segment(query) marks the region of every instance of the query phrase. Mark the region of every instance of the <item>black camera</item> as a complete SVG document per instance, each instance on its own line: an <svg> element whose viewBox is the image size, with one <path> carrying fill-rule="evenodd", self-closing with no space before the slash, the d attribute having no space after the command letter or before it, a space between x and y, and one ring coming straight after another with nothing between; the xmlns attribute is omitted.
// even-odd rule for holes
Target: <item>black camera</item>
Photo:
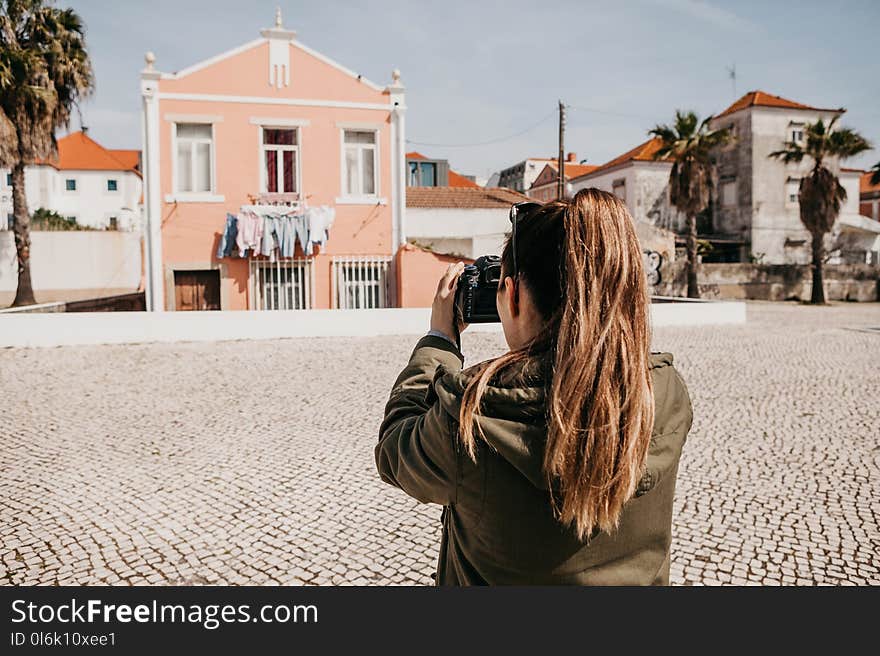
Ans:
<svg viewBox="0 0 880 656"><path fill-rule="evenodd" d="M456 316L466 323L491 323L500 321L496 305L496 295L501 275L501 259L497 255L480 256L472 265L466 265L458 281L455 304Z"/></svg>

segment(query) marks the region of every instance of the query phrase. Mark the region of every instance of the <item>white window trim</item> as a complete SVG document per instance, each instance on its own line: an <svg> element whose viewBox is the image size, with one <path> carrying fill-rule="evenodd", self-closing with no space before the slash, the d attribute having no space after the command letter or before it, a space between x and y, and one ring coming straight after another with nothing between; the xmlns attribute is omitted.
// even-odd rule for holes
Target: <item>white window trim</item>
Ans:
<svg viewBox="0 0 880 656"><path fill-rule="evenodd" d="M166 202L225 202L224 196L216 194L216 132L213 122L193 120L188 119L180 123L198 123L211 125L211 155L210 159L211 169L211 189L207 192L178 191L177 162L178 158L177 145L177 122L171 124L171 153L172 193L165 196ZM191 162L195 162L194 156Z"/></svg>
<svg viewBox="0 0 880 656"><path fill-rule="evenodd" d="M249 123L260 127L281 128L292 128L305 127L310 125L310 120L306 119L277 118L251 117Z"/></svg>
<svg viewBox="0 0 880 656"><path fill-rule="evenodd" d="M64 188L63 189L63 193L68 194L75 194L79 192L79 181L76 176L72 177L68 177L64 176L63 181ZM75 189L71 190L67 189L67 180L73 180Z"/></svg>
<svg viewBox="0 0 880 656"><path fill-rule="evenodd" d="M261 193L268 193L266 176L265 159L265 151L270 148L264 142L264 129L291 129L295 131L296 146L271 145L270 149L282 151L289 150L295 152L296 180L296 192L277 192L281 193L297 193L301 199L305 197L302 190L301 142L302 132L297 125L281 125L274 123L258 124L259 152L259 176ZM282 178L279 182L283 181L283 166L277 166L278 175Z"/></svg>
<svg viewBox="0 0 880 656"><path fill-rule="evenodd" d="M104 191L105 194L113 195L117 195L121 193L121 178L105 178ZM109 190L109 181L116 181L116 190Z"/></svg>
<svg viewBox="0 0 880 656"><path fill-rule="evenodd" d="M381 177L380 164L381 160L380 145L381 126L377 124L351 123L338 122L340 145L340 197L335 200L340 204L387 204L386 198L381 197ZM344 137L347 130L374 132L374 194L349 194L346 190L346 164L345 153L346 145ZM359 165L362 160L358 159Z"/></svg>
<svg viewBox="0 0 880 656"><path fill-rule="evenodd" d="M788 208L794 208L799 206L799 201L797 197L799 193L799 188L800 180L788 178L784 185L784 205ZM796 198L793 202L789 197L789 189L791 186L794 190Z"/></svg>

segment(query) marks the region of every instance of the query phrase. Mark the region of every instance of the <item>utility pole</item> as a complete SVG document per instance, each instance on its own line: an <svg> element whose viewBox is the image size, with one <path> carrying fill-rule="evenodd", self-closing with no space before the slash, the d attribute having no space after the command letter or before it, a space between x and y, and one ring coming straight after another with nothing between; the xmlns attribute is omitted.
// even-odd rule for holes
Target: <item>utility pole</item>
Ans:
<svg viewBox="0 0 880 656"><path fill-rule="evenodd" d="M564 167L565 163L564 146L565 120L565 106L561 100L559 100L559 141L558 164L557 197L564 200L565 194L565 182Z"/></svg>

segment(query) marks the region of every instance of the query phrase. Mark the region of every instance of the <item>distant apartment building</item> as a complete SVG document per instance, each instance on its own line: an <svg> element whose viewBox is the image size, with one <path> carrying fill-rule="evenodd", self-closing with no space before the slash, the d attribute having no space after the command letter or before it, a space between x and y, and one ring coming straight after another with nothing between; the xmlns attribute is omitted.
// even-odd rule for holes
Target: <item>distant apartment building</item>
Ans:
<svg viewBox="0 0 880 656"><path fill-rule="evenodd" d="M860 214L875 221L880 221L880 183L872 184L871 180L873 173L869 171L863 173L860 178Z"/></svg>
<svg viewBox="0 0 880 656"><path fill-rule="evenodd" d="M525 193L532 185L545 166L549 162L554 161L554 158L529 158L502 170L498 174L497 182L493 177L489 180L488 185L508 188L521 193Z"/></svg>
<svg viewBox="0 0 880 656"><path fill-rule="evenodd" d="M274 27L262 31L259 38L175 73L157 71L150 53L141 76L145 132L145 202L150 224L148 235L148 306L153 310L210 309L254 310L326 308L369 308L394 306L399 285L392 260L404 242L403 217L407 179L404 126L405 92L396 71L389 85L378 85L300 42L294 31L283 28L279 10ZM327 210L333 219L325 239L304 251L300 236L291 255L266 256L253 249L218 254L227 225L227 215L238 215L242 206L297 211Z"/></svg>
<svg viewBox="0 0 880 656"><path fill-rule="evenodd" d="M546 164L531 186L526 192L529 197L541 202L551 201L559 197L558 183L559 177L557 159ZM568 196L572 188L568 183L573 179L587 174L595 170L598 166L578 163L575 153L569 152L564 165L563 177L566 183L563 187L563 195Z"/></svg>
<svg viewBox="0 0 880 656"><path fill-rule="evenodd" d="M709 245L702 261L731 262L755 261L770 264L804 264L810 261L810 236L800 221L798 195L800 179L809 171L810 161L788 165L768 157L771 152L782 149L787 141L803 142L804 126L821 118L826 122L843 113L844 109L821 109L753 90L743 96L713 119L712 128L729 128L735 139L715 152L717 185L713 190L710 206L698 220L699 239ZM672 164L653 159L661 143L656 139L650 139L584 176L571 180L573 190L593 186L612 192L625 200L635 220L681 234L685 230L684 218L669 202L668 179ZM831 262L877 260L879 227L865 222L859 215L859 170L842 168L839 177L848 194L834 231L838 239Z"/></svg>
<svg viewBox="0 0 880 656"><path fill-rule="evenodd" d="M41 161L25 168L25 188L29 214L41 208L52 211L81 225L96 228L127 230L141 230L140 207L142 188L140 165L140 150L107 149L89 137L86 131L77 131L57 140L58 156L51 160ZM12 176L10 170L0 168L0 228L6 229L12 225Z"/></svg>
<svg viewBox="0 0 880 656"><path fill-rule="evenodd" d="M470 177L462 175L451 169L447 159L431 159L417 152L410 152L406 154L407 178L407 187L462 187L475 188L480 186Z"/></svg>

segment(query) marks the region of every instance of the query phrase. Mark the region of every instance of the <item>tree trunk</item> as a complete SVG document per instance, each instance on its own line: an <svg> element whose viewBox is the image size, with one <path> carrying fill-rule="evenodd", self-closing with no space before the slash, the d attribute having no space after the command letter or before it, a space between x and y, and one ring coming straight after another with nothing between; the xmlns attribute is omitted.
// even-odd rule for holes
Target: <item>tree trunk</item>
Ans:
<svg viewBox="0 0 880 656"><path fill-rule="evenodd" d="M16 294L12 306L19 306L36 304L32 287L30 268L30 216L27 207L25 185L25 171L23 162L19 162L12 169L13 203L13 210L14 220L13 229L18 261L18 284Z"/></svg>
<svg viewBox="0 0 880 656"><path fill-rule="evenodd" d="M824 246L823 242L824 234L814 231L811 235L812 257L812 287L810 304L825 305L824 285L823 284Z"/></svg>
<svg viewBox="0 0 880 656"><path fill-rule="evenodd" d="M687 298L700 298L697 276L697 237L696 214L689 214L687 221L688 230L686 240L687 262Z"/></svg>

